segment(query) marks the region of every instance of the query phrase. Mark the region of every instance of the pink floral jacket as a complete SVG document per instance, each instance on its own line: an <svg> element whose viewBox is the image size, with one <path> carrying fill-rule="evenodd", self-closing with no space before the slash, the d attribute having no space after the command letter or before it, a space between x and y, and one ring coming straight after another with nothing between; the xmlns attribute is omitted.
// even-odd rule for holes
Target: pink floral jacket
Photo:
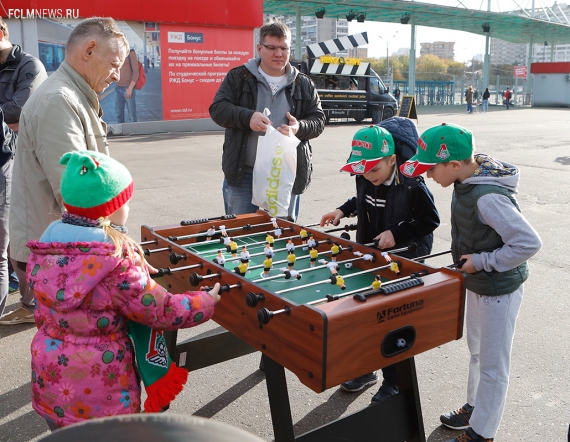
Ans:
<svg viewBox="0 0 570 442"><path fill-rule="evenodd" d="M132 345L127 335L126 324L129 319L163 331L191 327L207 321L214 313L214 299L205 292L188 292L176 295L168 292L149 277L148 271L133 259L112 257L114 244L95 242L49 243L30 241L27 245L31 250L27 268L27 277L37 304L35 318L38 330L31 344L33 407L41 416L60 427L91 418L141 412L141 392L138 375L133 365L134 357Z"/></svg>

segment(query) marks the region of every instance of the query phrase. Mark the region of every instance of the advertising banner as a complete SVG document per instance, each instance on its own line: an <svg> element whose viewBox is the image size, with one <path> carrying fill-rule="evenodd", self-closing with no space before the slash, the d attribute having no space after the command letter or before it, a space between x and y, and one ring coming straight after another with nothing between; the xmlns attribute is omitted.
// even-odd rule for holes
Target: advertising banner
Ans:
<svg viewBox="0 0 570 442"><path fill-rule="evenodd" d="M208 109L221 83L230 69L243 64L254 56L253 29L209 27L169 24L162 24L160 34L163 107L163 120L172 120L209 118Z"/></svg>
<svg viewBox="0 0 570 442"><path fill-rule="evenodd" d="M515 66L514 69L514 77L522 78L526 78L527 74L527 67L525 66Z"/></svg>

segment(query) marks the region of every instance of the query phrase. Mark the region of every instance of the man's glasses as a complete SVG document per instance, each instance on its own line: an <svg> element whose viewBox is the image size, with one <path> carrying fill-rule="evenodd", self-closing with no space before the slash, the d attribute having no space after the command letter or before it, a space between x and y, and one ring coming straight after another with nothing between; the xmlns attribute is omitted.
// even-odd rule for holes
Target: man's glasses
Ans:
<svg viewBox="0 0 570 442"><path fill-rule="evenodd" d="M271 51L276 51L279 49L283 52L288 52L290 51L290 47L284 47L280 46L268 45L261 43L259 43L267 49Z"/></svg>

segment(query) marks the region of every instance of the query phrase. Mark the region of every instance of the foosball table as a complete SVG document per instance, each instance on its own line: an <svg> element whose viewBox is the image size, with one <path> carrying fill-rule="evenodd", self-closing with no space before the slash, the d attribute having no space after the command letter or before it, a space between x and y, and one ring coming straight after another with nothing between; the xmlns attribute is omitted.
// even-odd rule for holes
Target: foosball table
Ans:
<svg viewBox="0 0 570 442"><path fill-rule="evenodd" d="M255 213L181 222L178 226L142 227L141 242L148 262L159 270L158 281L174 294L220 283L222 300L216 305L213 320L226 329L216 335L177 343L176 331L166 334L170 355L179 366L194 370L256 351L262 352L262 367L265 372L276 442L295 441L355 441L378 440L380 434L385 441L425 441L413 356L462 337L465 291L463 274L450 268L433 268L421 262L431 256L410 260L397 256L398 250L383 253L370 245L362 245L309 226L301 226L285 220L271 218L267 213L260 211ZM398 374L400 394L298 437L294 435L284 367L294 373L303 384L318 393L362 375L394 363Z"/></svg>

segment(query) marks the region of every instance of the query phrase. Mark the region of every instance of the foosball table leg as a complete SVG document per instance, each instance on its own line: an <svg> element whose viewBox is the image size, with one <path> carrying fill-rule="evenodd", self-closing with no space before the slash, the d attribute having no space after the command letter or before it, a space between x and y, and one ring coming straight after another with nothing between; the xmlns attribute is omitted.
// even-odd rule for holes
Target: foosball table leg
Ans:
<svg viewBox="0 0 570 442"><path fill-rule="evenodd" d="M274 433L274 438L275 442L295 442L295 437L293 427L290 404L284 367L280 365L270 358L263 354L261 364L263 367L265 374Z"/></svg>

